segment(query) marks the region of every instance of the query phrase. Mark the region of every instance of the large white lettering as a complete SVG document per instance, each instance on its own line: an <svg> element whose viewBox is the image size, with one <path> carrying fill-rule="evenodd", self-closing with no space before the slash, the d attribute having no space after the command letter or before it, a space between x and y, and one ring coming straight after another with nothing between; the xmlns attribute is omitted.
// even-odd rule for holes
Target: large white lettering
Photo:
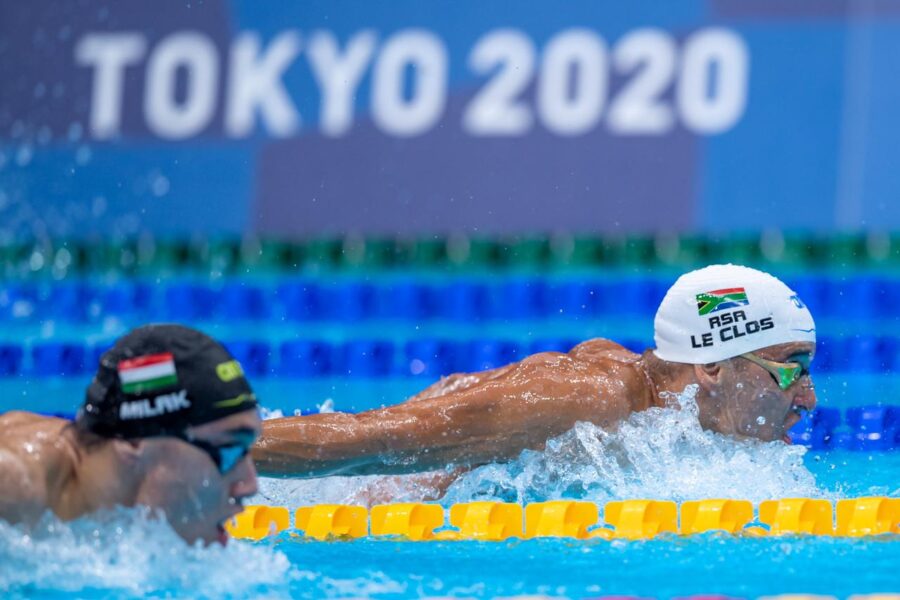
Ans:
<svg viewBox="0 0 900 600"><path fill-rule="evenodd" d="M219 65L215 46L205 35L193 32L184 32L170 35L157 45L149 60L146 79L145 114L148 126L161 137L171 139L183 139L197 134L209 124L215 112ZM176 85L180 69L185 73L186 89L184 98L180 103L176 98Z"/></svg>
<svg viewBox="0 0 900 600"><path fill-rule="evenodd" d="M443 44L433 33L423 30L405 30L391 37L383 47L373 72L372 109L373 120L385 131L394 135L407 137L422 134L436 124L442 115L446 100L447 70L447 55ZM412 84L409 96L405 93L407 68L411 71Z"/></svg>
<svg viewBox="0 0 900 600"><path fill-rule="evenodd" d="M300 35L294 31L287 31L277 36L261 56L261 41L255 33L246 33L239 36L232 48L228 86L225 131L233 137L244 137L253 132L257 109L269 132L280 137L290 136L299 128L300 118L281 80L284 72L300 52Z"/></svg>
<svg viewBox="0 0 900 600"><path fill-rule="evenodd" d="M333 137L341 136L349 130L353 122L353 101L363 73L370 62L376 46L376 34L371 31L363 31L352 37L348 43L345 53L341 56L335 36L329 32L315 32L310 39L307 52L311 69L321 91L319 126L324 134Z"/></svg>
<svg viewBox="0 0 900 600"><path fill-rule="evenodd" d="M121 120L123 92L124 72L126 67L136 64L143 58L146 51L146 39L141 33L94 33L86 35L79 40L75 47L75 58L76 64L93 68L92 93L89 128L92 136L97 139L108 139L118 134Z"/></svg>
<svg viewBox="0 0 900 600"><path fill-rule="evenodd" d="M221 114L216 130L231 138L246 138L261 130L279 139L297 134L302 119L290 91L303 98L302 107L319 105L317 132L334 139L352 133L357 108L368 100L372 124L386 134L398 137L422 136L441 124L448 101L449 55L444 42L436 33L423 29L400 30L379 43L378 33L367 29L348 35L344 44L332 31L314 30L302 44L300 32L288 29L265 41L255 32L240 32L226 50L217 46L209 35L198 31L180 31L164 37L151 49L142 33L87 33L75 44L75 63L91 70L90 132L95 140L118 136L126 113L141 105L141 115L129 113L128 123L142 116L149 131L162 139L178 140L200 135ZM505 28L486 32L476 40L467 62L473 89L459 94L466 103L459 112L461 131L470 136L525 136L538 127L556 136L585 136L603 127L616 136L666 135L679 126L700 135L715 135L736 126L745 112L749 85L750 53L742 37L730 30L713 26L676 37L666 30L645 28L626 32L612 44L590 28L567 29L551 36L541 50L526 32ZM141 69L145 85L142 99L124 97L127 69ZM307 67L289 71L302 52ZM370 97L359 98L361 89Z"/></svg>

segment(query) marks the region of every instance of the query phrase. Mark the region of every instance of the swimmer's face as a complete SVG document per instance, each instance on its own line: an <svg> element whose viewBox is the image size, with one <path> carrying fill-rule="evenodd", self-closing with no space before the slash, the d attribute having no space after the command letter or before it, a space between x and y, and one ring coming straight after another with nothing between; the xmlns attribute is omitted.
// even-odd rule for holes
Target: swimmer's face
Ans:
<svg viewBox="0 0 900 600"><path fill-rule="evenodd" d="M765 441L782 440L789 443L788 430L800 419L802 410L811 410L817 403L810 376L802 376L785 390L781 389L769 371L757 364L740 357L710 365L698 365L698 374L707 392L705 401L700 402L700 420L704 427L720 432L741 437L751 437ZM767 347L753 353L761 358L781 363L789 362L791 357L800 354L814 355L815 344L804 342L794 342Z"/></svg>
<svg viewBox="0 0 900 600"><path fill-rule="evenodd" d="M242 500L257 492L257 474L249 454L244 456L228 471L221 473L209 454L187 442L173 438L152 438L144 441L153 445L154 464L141 491L138 503L162 509L173 528L188 542L200 540L208 544L213 542L228 543L223 524L242 510ZM259 435L261 428L261 421L255 409L239 413L189 429L188 433L195 439L217 447L228 447L233 456L242 450L234 445L250 447Z"/></svg>

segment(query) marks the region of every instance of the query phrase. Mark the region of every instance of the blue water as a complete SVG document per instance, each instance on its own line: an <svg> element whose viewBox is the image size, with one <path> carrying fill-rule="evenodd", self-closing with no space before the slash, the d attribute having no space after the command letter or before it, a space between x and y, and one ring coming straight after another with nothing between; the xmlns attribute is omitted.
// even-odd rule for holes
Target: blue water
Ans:
<svg viewBox="0 0 900 600"><path fill-rule="evenodd" d="M863 539L807 538L748 539L713 535L634 542L539 540L492 543L463 542L405 543L370 538L351 542L313 542L286 534L259 542L234 541L226 548L187 547L165 524L137 510L122 510L63 524L50 517L31 533L0 523L0 595L7 597L218 597L398 598L427 596L464 597L527 594L574 597L628 594L663 597L706 592L750 597L780 593L849 594L900 591L900 535ZM445 504L474 500L532 501L556 498L576 498L598 502L639 497L682 500L715 497L762 499L798 496L832 499L868 495L900 497L900 452L870 453L839 451L815 453L777 443L739 442L701 430L689 410L637 414L612 433L584 423L548 444L544 451L527 451L509 464L483 466L461 476L440 500ZM429 379L416 377L295 379L260 377L253 383L266 409L286 413L319 407L356 411L397 403L429 384ZM369 477L308 480L261 480L261 494L252 501L294 507L319 502L375 502L385 495L398 500L420 500L435 492L416 477ZM13 409L72 412L81 401L89 375L64 378L0 377L0 412ZM820 405L844 409L865 404L900 404L900 376L889 373L831 373L816 376ZM21 339L109 337L122 328L122 322L89 334L89 327L47 323L18 332ZM543 335L554 330L550 323L491 324L490 335ZM642 335L638 325L615 327L594 325L581 329L580 334ZM399 324L393 329L363 323L352 328L406 337L418 329L411 323ZM255 330L255 336L289 336L292 332L270 323ZM578 323L568 322L564 334L579 334ZM239 333L239 327L219 326L220 332ZM466 324L465 336L478 331L479 326ZM452 326L432 323L430 333Z"/></svg>

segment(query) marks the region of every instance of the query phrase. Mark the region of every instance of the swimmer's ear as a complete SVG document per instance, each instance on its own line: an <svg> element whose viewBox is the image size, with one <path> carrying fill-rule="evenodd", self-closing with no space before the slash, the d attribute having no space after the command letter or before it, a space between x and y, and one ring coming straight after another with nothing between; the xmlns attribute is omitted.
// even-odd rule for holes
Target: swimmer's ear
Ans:
<svg viewBox="0 0 900 600"><path fill-rule="evenodd" d="M700 364L694 365L695 376L698 384L706 390L710 390L719 386L721 379L722 372L721 363L716 362L714 363Z"/></svg>

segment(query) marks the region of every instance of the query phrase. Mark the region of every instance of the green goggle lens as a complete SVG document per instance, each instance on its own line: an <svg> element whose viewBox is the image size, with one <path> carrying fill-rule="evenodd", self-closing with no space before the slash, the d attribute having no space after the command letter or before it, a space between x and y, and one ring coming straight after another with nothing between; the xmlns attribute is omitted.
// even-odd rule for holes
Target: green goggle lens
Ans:
<svg viewBox="0 0 900 600"><path fill-rule="evenodd" d="M790 356L786 362L782 363L761 358L752 353L741 355L769 372L781 390L786 390L803 376L809 374L809 368L811 361L811 356L806 353L801 353Z"/></svg>

